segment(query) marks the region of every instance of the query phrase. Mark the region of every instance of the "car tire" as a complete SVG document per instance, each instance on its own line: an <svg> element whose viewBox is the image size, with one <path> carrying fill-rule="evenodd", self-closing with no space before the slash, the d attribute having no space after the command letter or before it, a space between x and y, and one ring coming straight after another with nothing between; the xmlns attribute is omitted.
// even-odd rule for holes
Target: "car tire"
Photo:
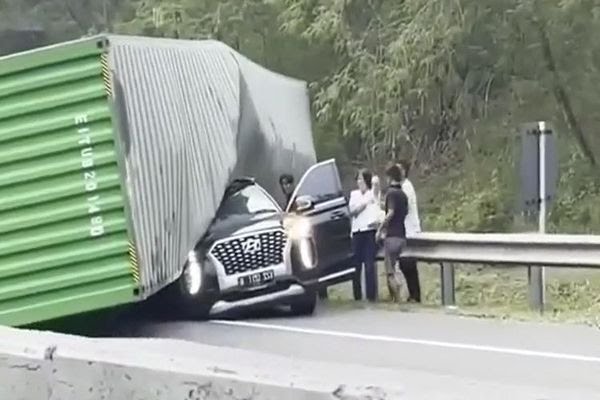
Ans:
<svg viewBox="0 0 600 400"><path fill-rule="evenodd" d="M317 292L311 291L291 303L291 310L293 315L300 316L308 316L313 314L316 308L317 300Z"/></svg>

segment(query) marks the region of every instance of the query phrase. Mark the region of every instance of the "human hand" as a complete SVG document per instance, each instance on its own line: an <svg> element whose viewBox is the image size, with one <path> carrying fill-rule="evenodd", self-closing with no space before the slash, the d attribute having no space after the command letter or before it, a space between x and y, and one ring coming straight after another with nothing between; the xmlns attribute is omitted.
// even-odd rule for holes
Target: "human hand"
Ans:
<svg viewBox="0 0 600 400"><path fill-rule="evenodd" d="M357 213L362 213L362 211L364 211L368 205L368 203L364 203L360 204L357 208Z"/></svg>

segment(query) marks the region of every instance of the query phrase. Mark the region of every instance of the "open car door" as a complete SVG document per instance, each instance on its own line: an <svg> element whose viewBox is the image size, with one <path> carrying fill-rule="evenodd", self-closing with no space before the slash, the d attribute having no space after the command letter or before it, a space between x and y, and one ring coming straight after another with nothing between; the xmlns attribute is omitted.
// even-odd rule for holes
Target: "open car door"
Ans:
<svg viewBox="0 0 600 400"><path fill-rule="evenodd" d="M344 195L338 170L335 160L331 159L314 165L303 175L290 199L285 211L306 217L310 223L316 251L316 265L319 284L325 286L351 279L354 272L352 244L351 237L351 219L347 201Z"/></svg>

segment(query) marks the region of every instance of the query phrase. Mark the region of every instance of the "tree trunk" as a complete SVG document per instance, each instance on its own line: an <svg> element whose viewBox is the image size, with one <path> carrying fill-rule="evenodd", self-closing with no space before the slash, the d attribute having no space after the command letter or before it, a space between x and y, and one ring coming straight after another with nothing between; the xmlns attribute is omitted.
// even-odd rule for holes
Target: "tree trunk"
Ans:
<svg viewBox="0 0 600 400"><path fill-rule="evenodd" d="M575 137L581 150L592 166L596 166L596 161L594 153L576 117L568 94L557 70L556 64L548 36L546 30L541 21L537 21L538 28L543 56L547 68L551 75L552 79L553 93L556 100L570 129Z"/></svg>

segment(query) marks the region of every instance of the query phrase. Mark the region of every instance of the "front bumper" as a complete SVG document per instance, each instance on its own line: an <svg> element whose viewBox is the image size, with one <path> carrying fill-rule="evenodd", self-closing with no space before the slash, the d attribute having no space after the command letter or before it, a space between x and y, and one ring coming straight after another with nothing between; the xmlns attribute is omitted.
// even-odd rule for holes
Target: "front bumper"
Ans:
<svg viewBox="0 0 600 400"><path fill-rule="evenodd" d="M252 290L233 288L226 291L217 291L215 298L210 309L209 314L212 316L246 308L251 308L256 306L281 305L288 304L298 297L306 295L312 291L316 292L319 288L340 282L348 281L355 274L355 268L353 267L320 278L303 281L298 280L298 278L290 275L283 277L278 277L274 285Z"/></svg>
<svg viewBox="0 0 600 400"><path fill-rule="evenodd" d="M238 309L247 308L259 305L265 305L275 303L285 303L285 301L301 296L307 293L307 291L301 284L291 284L285 289L261 294L259 293L250 297L229 300L221 299L215 302L210 309L210 315L215 315L220 314Z"/></svg>

